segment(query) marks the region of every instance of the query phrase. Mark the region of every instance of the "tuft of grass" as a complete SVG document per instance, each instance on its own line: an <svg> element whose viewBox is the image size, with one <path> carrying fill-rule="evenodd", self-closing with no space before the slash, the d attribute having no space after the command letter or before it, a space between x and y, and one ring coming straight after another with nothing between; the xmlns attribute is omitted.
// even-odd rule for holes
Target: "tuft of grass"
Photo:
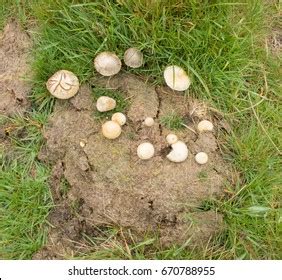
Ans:
<svg viewBox="0 0 282 280"><path fill-rule="evenodd" d="M180 116L174 113L172 114L161 117L160 122L162 125L169 129L173 130L177 130L182 129L184 128L183 123L184 123L184 119Z"/></svg>
<svg viewBox="0 0 282 280"><path fill-rule="evenodd" d="M63 68L72 71L77 74L81 82L87 82L93 74L93 59L98 52L106 50L115 51L120 58L127 48L134 46L143 51L145 63L143 68L127 70L139 75L144 75L155 78L157 84L162 84L162 70L169 64L177 64L186 69L192 80L192 84L188 94L206 100L223 113L233 129L232 134L223 136L225 141L222 145L225 158L236 167L240 175L240 181L229 189L231 193L227 199L212 203L211 207L225 215L226 230L202 251L191 253L186 245L164 249L156 243L141 244L136 251L131 244L129 255L125 245L116 241L113 245L106 248L94 248L97 250L84 258L156 258L167 259L190 258L253 259L268 259L281 258L280 252L279 227L281 223L281 206L279 202L281 181L280 177L281 135L278 124L281 116L281 107L278 102L281 90L279 81L281 76L280 58L272 54L267 39L277 21L279 6L262 0L244 0L237 3L230 1L192 1L174 0L162 1L134 0L113 2L108 0L84 1L30 1L10 3L16 9L9 9L19 16L23 24L30 19L38 24L37 32L33 31L35 43L33 69L35 74L33 91L31 96L35 117L42 114L47 116L52 110L54 99L50 97L45 87L46 80L56 71ZM13 254L3 256L28 257L31 253L30 247L42 232L38 229L37 233L28 241L23 242L27 247L20 246L21 242L14 238L14 227L2 227L4 240L10 240L10 249ZM35 157L37 151L39 135L32 133L34 141L18 141L24 156L15 163L19 174L27 171L23 167L25 156L29 159L29 167L38 164ZM5 208L5 218L1 225L9 225L14 209L21 209L20 204L14 204L16 208ZM25 213L17 210L18 219L24 221ZM13 176L13 165L9 165L7 171ZM1 13L7 15L8 6L4 6ZM25 197L32 197L32 193L26 192ZM172 127L179 126L180 119ZM2 189L3 197L8 191ZM46 214L42 213L37 218L42 218ZM43 199L42 208L47 205ZM7 181L8 174L3 180Z"/></svg>

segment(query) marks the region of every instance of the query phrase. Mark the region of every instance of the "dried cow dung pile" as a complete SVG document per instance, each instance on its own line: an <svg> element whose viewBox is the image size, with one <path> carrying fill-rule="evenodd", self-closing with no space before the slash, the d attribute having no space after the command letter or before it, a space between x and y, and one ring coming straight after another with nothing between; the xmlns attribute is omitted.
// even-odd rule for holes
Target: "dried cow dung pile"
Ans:
<svg viewBox="0 0 282 280"><path fill-rule="evenodd" d="M110 78L93 79L93 85L119 91L131 103L126 114L128 121L123 127L123 133L115 140L106 139L101 132L101 122L94 117L95 106L90 87L83 85L76 96L68 101L57 100L54 112L45 128L46 143L40 154L40 159L54 165L51 183L55 201L57 205L50 217L50 221L54 226L50 232L49 241L44 250L38 253L34 258L58 258L71 251L79 250L75 244L80 243L82 232L89 229L111 225L130 228L138 237L147 232L158 232L161 242L164 246L174 243L180 244L191 237L191 244L204 244L222 228L222 216L212 211L200 211L200 207L208 199L222 195L224 186L230 177L229 168L222 158L213 132L197 133L184 129L177 132L178 137L189 147L189 157L184 163L174 163L165 158L170 148L165 137L171 132L160 124L160 119L173 112L186 118L190 116L192 100L186 100L182 94L173 92L167 88L155 87L135 76L127 74L119 74ZM138 158L136 151L139 144L148 141L155 146L155 156L146 162ZM194 157L197 153L203 151L209 154L209 161L204 165L196 164ZM63 198L58 187L62 176L70 186L68 193ZM197 123L191 121L190 126L196 130L197 124L201 119L210 119L207 110L200 116L195 116ZM155 119L155 123L149 127L143 124L145 115ZM76 203L79 215L74 215L69 208ZM214 120L215 128L218 124Z"/></svg>

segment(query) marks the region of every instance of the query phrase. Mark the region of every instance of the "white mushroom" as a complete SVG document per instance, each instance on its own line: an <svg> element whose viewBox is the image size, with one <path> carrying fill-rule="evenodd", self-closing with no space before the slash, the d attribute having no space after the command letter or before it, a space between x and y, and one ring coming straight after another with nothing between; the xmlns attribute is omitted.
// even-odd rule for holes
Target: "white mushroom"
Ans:
<svg viewBox="0 0 282 280"><path fill-rule="evenodd" d="M68 99L72 97L78 92L79 88L79 81L75 74L67 70L61 70L59 71L58 71L47 80L46 86L48 90L51 94L57 98L62 99Z"/></svg>
<svg viewBox="0 0 282 280"><path fill-rule="evenodd" d="M81 148L85 147L86 143L84 141L80 141L79 145L80 143L80 147L83 147Z"/></svg>
<svg viewBox="0 0 282 280"><path fill-rule="evenodd" d="M151 117L146 117L144 121L144 125L150 127L154 125L154 119Z"/></svg>
<svg viewBox="0 0 282 280"><path fill-rule="evenodd" d="M168 159L173 162L181 162L185 161L188 156L188 149L185 143L181 141L177 141L177 142L171 145L172 149L172 150L167 156Z"/></svg>
<svg viewBox="0 0 282 280"><path fill-rule="evenodd" d="M199 132L208 131L212 131L214 127L212 123L209 121L207 120L203 120L199 122L197 127Z"/></svg>
<svg viewBox="0 0 282 280"><path fill-rule="evenodd" d="M178 141L178 137L174 134L168 134L166 137L166 139L169 145L170 144L171 145L177 142Z"/></svg>
<svg viewBox="0 0 282 280"><path fill-rule="evenodd" d="M106 76L111 76L117 74L120 70L122 65L120 60L116 54L111 52L106 52L108 51L98 54L94 60L94 66L98 73L99 72L101 75Z"/></svg>
<svg viewBox="0 0 282 280"><path fill-rule="evenodd" d="M149 142L145 142L145 143L140 144L137 149L137 154L140 159L145 160L149 159L153 157L155 152L154 146L150 143Z"/></svg>
<svg viewBox="0 0 282 280"><path fill-rule="evenodd" d="M113 121L108 121L102 125L102 133L106 138L111 139L115 139L119 137L121 133L121 128L119 124Z"/></svg>
<svg viewBox="0 0 282 280"><path fill-rule="evenodd" d="M109 111L115 108L116 106L116 102L113 98L106 96L102 96L98 98L96 103L96 107L99 112L104 112Z"/></svg>
<svg viewBox="0 0 282 280"><path fill-rule="evenodd" d="M126 50L124 56L124 61L127 66L134 68L139 68L143 63L143 56L142 52L135 48L130 48Z"/></svg>
<svg viewBox="0 0 282 280"><path fill-rule="evenodd" d="M172 89L178 91L183 91L189 88L191 81L186 72L181 67L174 65L173 66L169 66L165 68L164 73L164 78L167 85Z"/></svg>
<svg viewBox="0 0 282 280"><path fill-rule="evenodd" d="M123 113L117 112L118 113L114 113L112 116L111 120L116 122L121 126L123 126L126 122L126 117Z"/></svg>
<svg viewBox="0 0 282 280"><path fill-rule="evenodd" d="M195 161L199 164L202 164L200 165L207 163L208 161L208 156L207 154L203 152L198 152L200 153L197 153L195 157Z"/></svg>

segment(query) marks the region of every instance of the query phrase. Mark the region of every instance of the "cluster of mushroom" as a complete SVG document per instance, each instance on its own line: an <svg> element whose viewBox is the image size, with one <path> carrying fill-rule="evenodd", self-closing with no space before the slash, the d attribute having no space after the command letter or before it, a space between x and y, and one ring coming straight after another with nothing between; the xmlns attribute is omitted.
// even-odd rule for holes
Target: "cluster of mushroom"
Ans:
<svg viewBox="0 0 282 280"><path fill-rule="evenodd" d="M110 121L105 122L102 126L102 133L106 138L111 139L115 139L119 137L122 131L121 126L123 126L126 122L126 117L123 113L119 112L113 114ZM99 97L96 103L96 107L99 112L106 112L112 110L116 107L116 102L113 98L106 96L102 96L100 97Z"/></svg>
<svg viewBox="0 0 282 280"><path fill-rule="evenodd" d="M178 137L174 134L169 134L165 137L167 142L171 147L171 151L167 156L168 159L173 162L179 163L184 161L187 159L189 152L187 145L182 141L178 140ZM145 143L140 144L137 149L137 154L139 158L145 160L149 159L153 157L155 152L154 146L150 143L149 142L145 142ZM200 121L197 127L199 132L202 133L208 131L212 131L213 129L213 125L210 121L206 120ZM198 164L202 165L207 163L208 161L208 155L204 152L200 152L195 155L195 160Z"/></svg>
<svg viewBox="0 0 282 280"><path fill-rule="evenodd" d="M79 91L79 81L75 74L67 70L60 70L50 77L46 84L47 88L52 95L60 99L68 99L74 96ZM94 60L94 66L97 72L104 76L112 76L118 73L121 69L122 63L118 56L112 52L105 51L98 54ZM191 81L184 69L176 65L170 65L165 68L164 73L164 79L167 85L172 89L178 91L184 91L188 89L191 84ZM102 126L102 134L109 139L115 139L119 137L122 131L121 127L126 123L126 117L121 111L113 114L110 121L106 121ZM168 159L173 162L184 162L188 156L188 149L185 143L179 140L177 136L173 134L168 134L166 139L172 150L167 156ZM140 50L133 48L128 48L124 54L124 63L128 66L134 68L142 67L143 62L143 55ZM113 98L106 96L102 96L97 99L96 107L99 112L106 112L112 110L116 107L116 102ZM151 158L154 156L155 152L154 146L148 142L140 144L137 149L137 154L140 159L146 160ZM198 125L198 132L213 131L213 124L207 120L203 120ZM203 152L199 152L195 157L196 162L200 164L205 164L208 160L208 155ZM154 125L154 119L151 117L146 117L144 121L144 125L149 127Z"/></svg>

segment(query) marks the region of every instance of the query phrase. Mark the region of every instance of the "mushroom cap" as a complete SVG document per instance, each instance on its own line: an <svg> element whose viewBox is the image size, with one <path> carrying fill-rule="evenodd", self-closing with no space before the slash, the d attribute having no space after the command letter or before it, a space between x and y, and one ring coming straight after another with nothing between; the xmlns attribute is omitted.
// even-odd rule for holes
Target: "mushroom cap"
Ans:
<svg viewBox="0 0 282 280"><path fill-rule="evenodd" d="M119 137L121 133L121 128L119 124L113 121L106 121L102 126L102 133L106 138L111 139L115 139Z"/></svg>
<svg viewBox="0 0 282 280"><path fill-rule="evenodd" d="M149 142L145 142L140 144L137 149L137 154L140 159L145 160L149 159L153 157L155 152L154 146L150 143Z"/></svg>
<svg viewBox="0 0 282 280"><path fill-rule="evenodd" d="M177 142L178 141L178 137L174 134L168 134L166 137L166 139L169 145L170 144L171 145Z"/></svg>
<svg viewBox="0 0 282 280"><path fill-rule="evenodd" d="M202 164L200 165L207 163L208 161L208 155L204 152L200 152L198 153L197 153L195 157L195 161L199 164Z"/></svg>
<svg viewBox="0 0 282 280"><path fill-rule="evenodd" d="M136 48L130 48L126 50L124 54L124 61L127 66L134 68L139 68L143 63L143 55L141 51Z"/></svg>
<svg viewBox="0 0 282 280"><path fill-rule="evenodd" d="M172 89L178 91L183 91L189 88L191 81L186 72L181 67L174 65L170 66L167 66L164 71L164 78L167 85Z"/></svg>
<svg viewBox="0 0 282 280"><path fill-rule="evenodd" d="M199 132L208 131L212 131L214 127L212 123L213 122L211 122L207 120L203 120L199 122L197 127Z"/></svg>
<svg viewBox="0 0 282 280"><path fill-rule="evenodd" d="M78 92L79 88L79 81L75 74L70 71L66 70L59 70L49 78L46 84L46 86L48 90L51 94L57 98L62 99L68 99L72 97Z"/></svg>
<svg viewBox="0 0 282 280"><path fill-rule="evenodd" d="M113 98L106 96L102 96L98 98L96 103L96 107L99 112L104 112L109 111L115 108L116 106L116 102Z"/></svg>
<svg viewBox="0 0 282 280"><path fill-rule="evenodd" d="M123 113L119 112L115 113L114 113L111 118L111 120L116 122L121 126L123 126L126 122L126 117Z"/></svg>
<svg viewBox="0 0 282 280"><path fill-rule="evenodd" d="M120 60L116 54L111 52L106 51L97 55L94 60L94 66L97 72L104 76L111 76L117 74L120 70L122 65Z"/></svg>
<svg viewBox="0 0 282 280"><path fill-rule="evenodd" d="M172 149L172 150L167 156L168 159L173 162L181 162L185 161L188 156L188 149L185 143L181 141L177 141L177 142L171 145Z"/></svg>
<svg viewBox="0 0 282 280"><path fill-rule="evenodd" d="M150 127L154 125L154 119L151 117L146 117L144 121L145 126L146 126Z"/></svg>

